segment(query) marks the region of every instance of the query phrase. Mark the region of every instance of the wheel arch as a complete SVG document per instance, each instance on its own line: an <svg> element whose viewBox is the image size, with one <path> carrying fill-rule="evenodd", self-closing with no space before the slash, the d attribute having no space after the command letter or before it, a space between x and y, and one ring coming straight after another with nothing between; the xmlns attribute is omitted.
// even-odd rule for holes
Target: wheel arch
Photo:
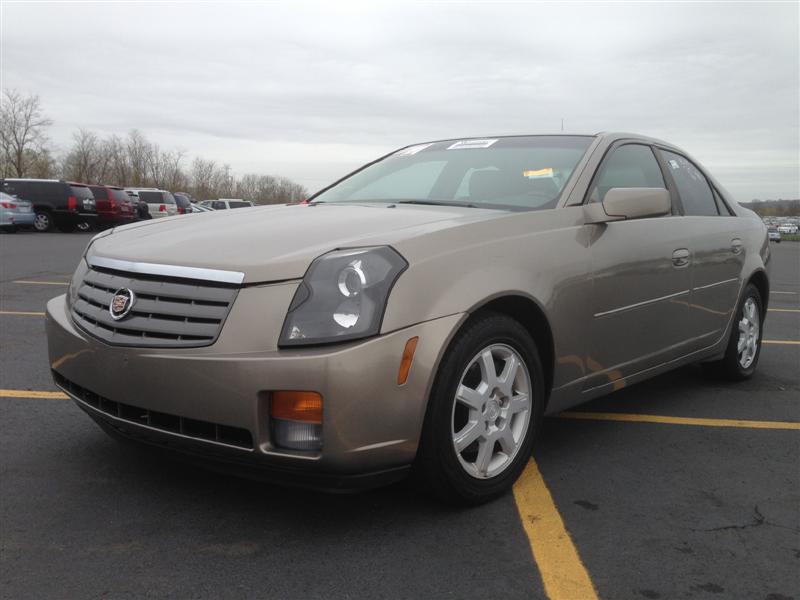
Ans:
<svg viewBox="0 0 800 600"><path fill-rule="evenodd" d="M765 271L763 270L756 270L749 278L747 283L755 285L761 295L762 307L764 314L766 314L769 301L769 280Z"/></svg>
<svg viewBox="0 0 800 600"><path fill-rule="evenodd" d="M554 340L551 327L545 312L539 303L530 297L517 293L510 293L488 299L483 303L469 310L469 318L460 326L462 327L472 319L487 312L494 312L506 315L520 323L535 341L545 375L545 389L546 403L549 398L554 379L555 355Z"/></svg>

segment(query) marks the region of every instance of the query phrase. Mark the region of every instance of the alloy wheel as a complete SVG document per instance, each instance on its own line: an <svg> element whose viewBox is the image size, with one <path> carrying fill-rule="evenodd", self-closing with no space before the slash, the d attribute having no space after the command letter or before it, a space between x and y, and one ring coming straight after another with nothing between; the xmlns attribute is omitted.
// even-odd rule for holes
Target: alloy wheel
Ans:
<svg viewBox="0 0 800 600"><path fill-rule="evenodd" d="M50 217L45 213L36 213L34 221L34 227L37 231L41 232L45 232L49 230L50 226Z"/></svg>
<svg viewBox="0 0 800 600"><path fill-rule="evenodd" d="M525 439L531 415L531 378L525 362L516 350L505 344L493 344L484 348L473 357L461 376L453 404L451 423L451 431L453 446L462 468L471 476L480 479L487 479L497 476L511 464Z"/></svg>
<svg viewBox="0 0 800 600"><path fill-rule="evenodd" d="M760 333L760 318L758 306L754 298L751 296L746 299L743 307L741 319L738 324L739 332L739 336L737 346L738 357L740 366L745 369L749 368L755 359L758 348Z"/></svg>

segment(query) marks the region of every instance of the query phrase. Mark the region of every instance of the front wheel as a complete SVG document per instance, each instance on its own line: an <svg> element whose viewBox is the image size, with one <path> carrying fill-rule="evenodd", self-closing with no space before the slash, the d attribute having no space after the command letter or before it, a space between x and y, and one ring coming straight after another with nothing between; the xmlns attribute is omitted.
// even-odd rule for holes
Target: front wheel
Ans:
<svg viewBox="0 0 800 600"><path fill-rule="evenodd" d="M420 445L416 467L435 494L446 501L470 505L481 504L497 497L509 490L529 461L536 431L540 423L544 404L544 375L535 342L521 324L502 314L488 313L467 324L452 342L442 361L432 390Z"/></svg>

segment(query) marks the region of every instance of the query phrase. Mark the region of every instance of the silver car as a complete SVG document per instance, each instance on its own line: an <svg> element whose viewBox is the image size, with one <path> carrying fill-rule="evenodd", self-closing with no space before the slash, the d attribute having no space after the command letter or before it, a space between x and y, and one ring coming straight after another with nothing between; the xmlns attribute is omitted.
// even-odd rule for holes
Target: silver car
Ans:
<svg viewBox="0 0 800 600"><path fill-rule="evenodd" d="M508 490L527 464L541 418L688 363L708 362L730 379L750 378L757 366L769 293L770 248L764 223L752 212L739 206L712 176L684 151L662 141L628 133L451 139L408 146L370 164L314 195L308 203L216 212L202 217L137 223L95 236L81 259L67 292L46 306L50 365L56 383L110 434L178 451L204 464L255 473L283 483L329 489L359 489L397 480L414 468L438 496L459 503L482 503Z"/></svg>
<svg viewBox="0 0 800 600"><path fill-rule="evenodd" d="M17 198L4 192L0 192L0 228L6 231L14 232L20 227L32 227L35 219L32 203Z"/></svg>

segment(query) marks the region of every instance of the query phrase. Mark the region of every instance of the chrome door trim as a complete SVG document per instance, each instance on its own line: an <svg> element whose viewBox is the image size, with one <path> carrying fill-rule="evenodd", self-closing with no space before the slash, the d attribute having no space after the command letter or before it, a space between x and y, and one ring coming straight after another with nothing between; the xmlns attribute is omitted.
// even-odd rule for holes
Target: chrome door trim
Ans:
<svg viewBox="0 0 800 600"><path fill-rule="evenodd" d="M90 266L117 270L131 273L200 280L232 284L243 284L245 274L240 272L194 267L128 261L97 256L88 256L86 260Z"/></svg>
<svg viewBox="0 0 800 600"><path fill-rule="evenodd" d="M692 291L697 291L712 288L717 286L735 282L739 282L739 278L731 278L726 280L720 281L706 285L692 288Z"/></svg>
<svg viewBox="0 0 800 600"><path fill-rule="evenodd" d="M593 317L597 318L633 309L641 307L658 302L689 294L690 290L687 289L679 292L656 298L643 301L633 304L598 313L594 313Z"/></svg>

